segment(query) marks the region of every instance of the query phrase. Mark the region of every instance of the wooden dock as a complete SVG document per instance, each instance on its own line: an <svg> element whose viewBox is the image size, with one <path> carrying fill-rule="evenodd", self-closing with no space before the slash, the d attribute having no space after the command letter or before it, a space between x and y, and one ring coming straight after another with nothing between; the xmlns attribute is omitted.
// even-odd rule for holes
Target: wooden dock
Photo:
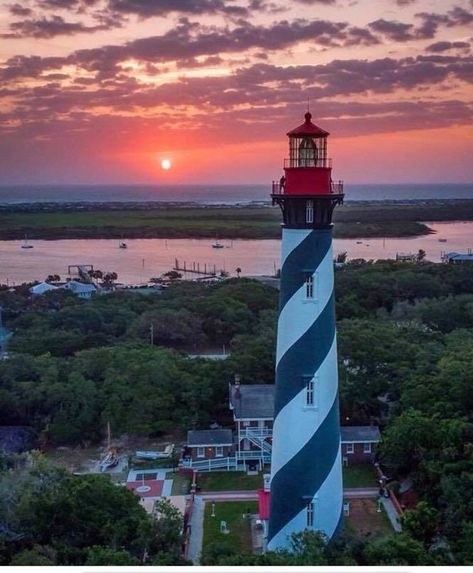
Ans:
<svg viewBox="0 0 473 573"><path fill-rule="evenodd" d="M176 257L175 264L173 270L183 273L188 274L186 273L196 274L205 277L212 278L217 276L225 272L223 269L217 269L216 264L208 264L206 263L202 264L198 262L193 262L189 264L185 261L180 262Z"/></svg>

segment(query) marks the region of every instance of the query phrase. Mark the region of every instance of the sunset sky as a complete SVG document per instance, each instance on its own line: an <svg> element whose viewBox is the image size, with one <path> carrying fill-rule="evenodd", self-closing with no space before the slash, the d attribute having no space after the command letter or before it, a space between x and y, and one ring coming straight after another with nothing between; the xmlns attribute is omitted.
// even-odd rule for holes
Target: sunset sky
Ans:
<svg viewBox="0 0 473 573"><path fill-rule="evenodd" d="M288 148L285 132L301 123L309 100L314 122L331 132L329 153L334 159L334 176L349 182L473 182L473 0L0 0L0 183L265 183L278 177ZM171 169L161 168L163 158L171 161Z"/></svg>

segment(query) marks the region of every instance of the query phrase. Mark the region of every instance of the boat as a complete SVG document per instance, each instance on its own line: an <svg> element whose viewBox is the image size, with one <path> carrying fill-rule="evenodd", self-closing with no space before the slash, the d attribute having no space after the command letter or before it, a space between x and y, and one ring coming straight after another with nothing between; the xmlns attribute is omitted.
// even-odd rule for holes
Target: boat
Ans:
<svg viewBox="0 0 473 573"><path fill-rule="evenodd" d="M174 444L170 444L162 451L136 451L135 454L136 458L151 460L163 459L171 457L174 450Z"/></svg>
<svg viewBox="0 0 473 573"><path fill-rule="evenodd" d="M101 474L109 469L114 467L118 464L119 460L117 449L115 447L111 447L111 436L110 421L107 424L107 451L105 455L101 460L99 464L99 467Z"/></svg>
<svg viewBox="0 0 473 573"><path fill-rule="evenodd" d="M120 242L119 240L119 245L118 245L120 249L127 249L128 247L127 243L125 241L121 240Z"/></svg>
<svg viewBox="0 0 473 573"><path fill-rule="evenodd" d="M115 467L118 463L119 459L116 448L110 448L104 458L100 462L99 466L102 473L111 468Z"/></svg>
<svg viewBox="0 0 473 573"><path fill-rule="evenodd" d="M443 243L447 242L447 239L443 238L439 238L438 241Z"/></svg>
<svg viewBox="0 0 473 573"><path fill-rule="evenodd" d="M224 248L224 245L217 241L216 241L212 244L212 248L216 249L220 249Z"/></svg>
<svg viewBox="0 0 473 573"><path fill-rule="evenodd" d="M26 234L25 237L23 245L20 247L23 249L30 249L34 248L34 246L28 243L28 239Z"/></svg>

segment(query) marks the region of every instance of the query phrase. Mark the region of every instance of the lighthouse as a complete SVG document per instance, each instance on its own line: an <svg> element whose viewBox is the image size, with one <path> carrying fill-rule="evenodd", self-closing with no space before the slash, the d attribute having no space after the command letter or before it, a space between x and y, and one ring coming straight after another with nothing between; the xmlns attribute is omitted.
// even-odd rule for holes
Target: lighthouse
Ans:
<svg viewBox="0 0 473 573"><path fill-rule="evenodd" d="M340 438L336 333L334 299L334 266L332 248L332 214L335 206L343 202L343 184L332 180L331 162L327 154L327 140L329 133L314 124L308 111L303 124L287 133L289 140L289 156L284 165L284 175L279 182L273 182L272 199L281 208L283 219L279 316L277 338L275 406L271 470L271 498L268 543L268 550L288 548L290 534L308 529L322 531L329 539L337 529L341 518L343 497Z"/></svg>

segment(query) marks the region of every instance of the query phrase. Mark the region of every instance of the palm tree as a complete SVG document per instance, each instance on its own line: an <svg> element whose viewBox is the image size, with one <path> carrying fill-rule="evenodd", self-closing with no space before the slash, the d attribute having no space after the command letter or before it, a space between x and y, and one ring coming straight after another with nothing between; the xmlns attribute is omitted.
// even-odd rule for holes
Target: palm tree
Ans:
<svg viewBox="0 0 473 573"><path fill-rule="evenodd" d="M240 274L242 271L243 270L239 267L236 268L237 277L240 278Z"/></svg>

